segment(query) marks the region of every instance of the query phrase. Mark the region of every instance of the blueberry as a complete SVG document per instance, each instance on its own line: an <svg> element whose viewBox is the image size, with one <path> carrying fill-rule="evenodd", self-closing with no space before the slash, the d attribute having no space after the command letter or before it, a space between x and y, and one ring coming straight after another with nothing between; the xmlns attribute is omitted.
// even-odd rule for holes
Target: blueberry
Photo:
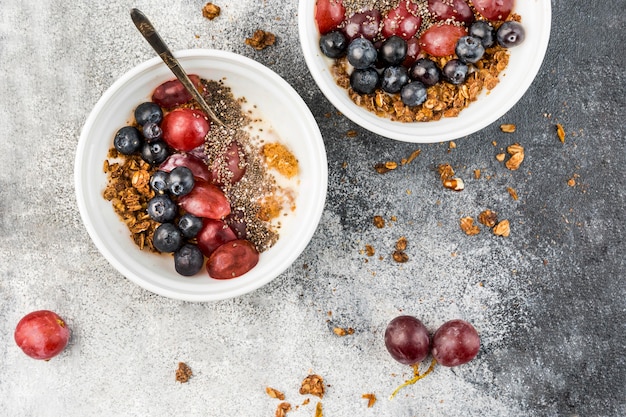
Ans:
<svg viewBox="0 0 626 417"><path fill-rule="evenodd" d="M167 184L168 172L158 170L151 176L150 181L150 185L152 189L156 192L160 194L167 192Z"/></svg>
<svg viewBox="0 0 626 417"><path fill-rule="evenodd" d="M114 138L114 146L116 150L125 155L129 155L133 154L137 152L141 149L142 141L139 131L135 127L131 126L125 126L118 130Z"/></svg>
<svg viewBox="0 0 626 417"><path fill-rule="evenodd" d="M484 55L485 49L480 38L469 36L462 36L457 42L455 50L457 57L463 62L467 64L471 63L475 63L479 61L482 57Z"/></svg>
<svg viewBox="0 0 626 417"><path fill-rule="evenodd" d="M183 237L190 239L195 237L203 227L203 220L189 213L183 214L178 221L178 226L182 233Z"/></svg>
<svg viewBox="0 0 626 417"><path fill-rule="evenodd" d="M193 188L195 184L195 180L192 171L188 168L184 166L178 166L171 170L168 176L167 182L167 186L168 190L172 195L177 196L183 196L189 193Z"/></svg>
<svg viewBox="0 0 626 417"><path fill-rule="evenodd" d="M153 235L153 244L156 249L161 252L169 252L167 253L175 252L181 245L183 240L180 230L172 223L163 223L156 228Z"/></svg>
<svg viewBox="0 0 626 417"><path fill-rule="evenodd" d="M496 39L496 33L494 28L488 21L478 20L471 24L468 32L469 36L475 37L481 39L481 42L484 47L487 48L494 46Z"/></svg>
<svg viewBox="0 0 626 417"><path fill-rule="evenodd" d="M387 67L383 72L382 76L381 87L385 92L393 94L400 92L403 86L409 82L408 70L402 66L394 66L390 67Z"/></svg>
<svg viewBox="0 0 626 417"><path fill-rule="evenodd" d="M320 48L323 54L330 58L334 59L342 57L346 54L348 43L347 39L343 33L339 31L332 31L320 37Z"/></svg>
<svg viewBox="0 0 626 417"><path fill-rule="evenodd" d="M395 34L384 41L380 47L379 52L380 58L387 64L391 66L396 66L403 62L406 57L407 51L407 42Z"/></svg>
<svg viewBox="0 0 626 417"><path fill-rule="evenodd" d="M147 211L149 216L155 221L161 223L172 222L178 213L178 208L175 202L166 194L161 194L150 199L147 204Z"/></svg>
<svg viewBox="0 0 626 417"><path fill-rule="evenodd" d="M437 84L440 80L441 76L441 72L437 64L433 61L429 59L425 58L421 58L416 61L411 67L409 73L410 77L414 80L418 81L428 87Z"/></svg>
<svg viewBox="0 0 626 417"><path fill-rule="evenodd" d="M373 68L367 68L365 69L355 69L352 73L350 79L350 85L354 91L360 94L369 94L373 93L379 84L379 75L377 71Z"/></svg>
<svg viewBox="0 0 626 417"><path fill-rule="evenodd" d="M425 85L418 81L414 81L407 84L402 88L400 93L402 102L407 106L411 107L419 105L425 102L427 97L427 91Z"/></svg>
<svg viewBox="0 0 626 417"><path fill-rule="evenodd" d="M525 31L523 27L520 23L513 21L507 21L500 26L497 31L497 42L503 47L508 48L516 46L520 44L524 41L525 37Z"/></svg>
<svg viewBox="0 0 626 417"><path fill-rule="evenodd" d="M188 243L184 245L174 253L174 261L175 269L180 275L187 276L192 276L201 270L204 263L204 256L200 250L196 245Z"/></svg>
<svg viewBox="0 0 626 417"><path fill-rule="evenodd" d="M147 142L153 142L158 140L162 138L162 134L163 134L162 130L158 124L151 122L147 122L143 127L142 132L143 136Z"/></svg>
<svg viewBox="0 0 626 417"><path fill-rule="evenodd" d="M349 44L347 54L347 59L352 66L357 69L364 69L369 67L376 62L377 56L377 51L373 44L370 40L363 38L356 38Z"/></svg>
<svg viewBox="0 0 626 417"><path fill-rule="evenodd" d="M445 79L452 84L457 85L464 83L466 79L468 74L469 68L466 64L461 61L457 59L453 59L448 61L444 67L442 72Z"/></svg>
<svg viewBox="0 0 626 417"><path fill-rule="evenodd" d="M144 125L149 122L154 123L160 123L163 117L163 113L161 107L155 103L151 102L144 102L136 108L134 113L136 122L140 125Z"/></svg>
<svg viewBox="0 0 626 417"><path fill-rule="evenodd" d="M161 140L150 143L145 143L141 150L141 156L144 161L152 165L156 165L162 163L169 155L169 151L165 142Z"/></svg>

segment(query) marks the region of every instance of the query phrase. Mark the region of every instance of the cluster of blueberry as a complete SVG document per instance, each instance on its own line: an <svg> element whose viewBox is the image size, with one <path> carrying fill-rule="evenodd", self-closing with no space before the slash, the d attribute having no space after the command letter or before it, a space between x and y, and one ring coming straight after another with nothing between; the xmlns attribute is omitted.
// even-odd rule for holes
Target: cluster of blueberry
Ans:
<svg viewBox="0 0 626 417"><path fill-rule="evenodd" d="M350 87L359 94L371 94L379 88L390 94L400 94L403 104L413 107L421 104L427 99L427 88L443 80L455 85L464 83L470 71L470 65L476 63L483 57L485 50L497 44L503 47L508 48L518 45L524 40L525 34L522 25L514 21L504 22L496 31L489 21L477 20L470 25L467 35L457 40L455 51L456 57L448 61L442 68L434 61L426 57L419 58L409 67L402 65L407 55L408 45L406 40L396 35L388 37L377 48L372 41L364 37L358 37L350 42L341 30L334 30L320 36L320 48L323 54L332 59L346 57L350 65L354 68L350 76Z"/></svg>

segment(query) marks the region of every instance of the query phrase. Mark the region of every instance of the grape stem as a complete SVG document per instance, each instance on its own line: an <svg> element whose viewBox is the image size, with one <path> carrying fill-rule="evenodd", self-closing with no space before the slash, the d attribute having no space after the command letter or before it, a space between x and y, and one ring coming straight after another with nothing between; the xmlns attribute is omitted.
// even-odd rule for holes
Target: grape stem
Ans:
<svg viewBox="0 0 626 417"><path fill-rule="evenodd" d="M437 363L436 359L433 358L427 370L422 374L419 373L419 363L412 365L414 372L414 377L406 381L395 389L391 395L389 400L393 399L396 394L403 388L409 385L415 384L419 380L423 378L433 371Z"/></svg>

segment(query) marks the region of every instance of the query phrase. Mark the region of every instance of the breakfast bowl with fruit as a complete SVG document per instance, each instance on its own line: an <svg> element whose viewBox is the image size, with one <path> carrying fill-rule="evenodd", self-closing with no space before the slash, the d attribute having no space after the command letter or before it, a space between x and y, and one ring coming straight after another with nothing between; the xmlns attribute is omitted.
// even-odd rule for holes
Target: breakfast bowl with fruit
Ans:
<svg viewBox="0 0 626 417"><path fill-rule="evenodd" d="M299 7L299 32L301 47L309 70L324 95L337 109L358 125L381 136L405 142L426 143L452 140L469 135L491 124L513 107L525 93L540 69L548 45L551 22L551 4L546 0L302 0Z"/></svg>
<svg viewBox="0 0 626 417"><path fill-rule="evenodd" d="M76 197L83 222L96 247L121 274L149 291L171 298L190 301L211 301L239 296L263 286L286 270L306 248L316 229L324 207L327 185L327 165L324 145L318 126L304 101L286 81L266 67L250 59L230 52L211 50L185 50L175 53L176 57L217 118L209 118L159 57L142 63L122 76L102 96L86 120L78 144L75 160Z"/></svg>

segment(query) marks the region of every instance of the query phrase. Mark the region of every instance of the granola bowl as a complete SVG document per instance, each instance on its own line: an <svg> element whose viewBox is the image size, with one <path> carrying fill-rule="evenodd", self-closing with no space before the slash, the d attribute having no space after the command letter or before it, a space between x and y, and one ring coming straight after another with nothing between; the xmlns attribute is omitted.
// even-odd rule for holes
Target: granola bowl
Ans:
<svg viewBox="0 0 626 417"><path fill-rule="evenodd" d="M268 249L261 252L256 265L249 271L232 279L215 279L210 277L204 267L194 276L182 276L175 271L173 255L140 250L127 226L103 195L109 179L105 166L117 130L131 123L134 110L141 103L149 100L156 87L174 78L171 72L158 57L140 64L122 76L105 92L87 118L81 133L76 153L74 177L78 207L84 224L95 246L117 271L134 283L154 293L170 298L188 301L210 301L231 298L248 293L268 283L285 271L305 249L317 228L325 203L327 187L327 160L322 136L314 118L303 100L287 82L268 68L248 58L225 51L198 49L177 51L175 55L187 72L208 80L218 80L231 88L233 96L250 105L265 125L297 159L298 171L289 211L281 215L278 241Z"/></svg>
<svg viewBox="0 0 626 417"><path fill-rule="evenodd" d="M520 16L527 36L523 43L508 50L510 53L508 65L499 75L499 83L488 92L484 87L477 97L455 117L442 117L438 120L405 122L393 120L385 116L379 116L364 107L356 104L350 97L347 89L339 86L332 68L334 62L321 53L320 46L320 36L315 19L315 9L318 0L301 0L298 13L299 36L304 57L311 74L323 94L338 110L355 123L368 130L381 136L400 141L418 143L428 143L446 141L461 138L476 132L491 124L511 109L526 92L540 69L549 41L551 22L551 2L546 0L515 1L513 12Z"/></svg>

